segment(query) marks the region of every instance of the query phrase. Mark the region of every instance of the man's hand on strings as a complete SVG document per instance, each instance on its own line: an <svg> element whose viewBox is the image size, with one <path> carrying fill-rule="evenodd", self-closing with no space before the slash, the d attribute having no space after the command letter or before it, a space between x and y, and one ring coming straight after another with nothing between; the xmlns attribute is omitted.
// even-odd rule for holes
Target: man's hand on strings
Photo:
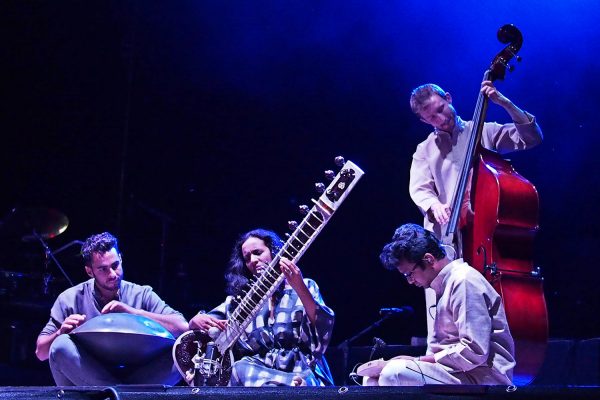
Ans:
<svg viewBox="0 0 600 400"><path fill-rule="evenodd" d="M432 222L436 222L441 225L448 224L451 214L449 204L444 204L438 203L431 206L427 213L428 219Z"/></svg>
<svg viewBox="0 0 600 400"><path fill-rule="evenodd" d="M494 85L492 81L484 80L481 84L481 93L487 96L492 102L501 106L505 106L506 104L510 103L510 100L500 93Z"/></svg>

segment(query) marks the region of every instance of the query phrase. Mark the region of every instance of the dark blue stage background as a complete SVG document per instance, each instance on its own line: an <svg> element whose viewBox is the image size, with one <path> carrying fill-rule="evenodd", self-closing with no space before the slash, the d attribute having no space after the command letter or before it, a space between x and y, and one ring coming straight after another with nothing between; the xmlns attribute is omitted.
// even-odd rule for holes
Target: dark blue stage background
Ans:
<svg viewBox="0 0 600 400"><path fill-rule="evenodd" d="M288 219L301 219L295 208L316 196L312 188L339 153L359 164L367 173L299 264L306 276L314 278L337 315L334 346L377 319L379 307L414 306L419 312L411 319L389 321L375 333L389 343L406 343L411 336L424 336L423 291L408 286L398 274L384 270L377 261L380 250L400 223L422 221L407 192L411 154L429 130L411 114L407 100L412 87L434 81L452 94L457 110L465 119L471 119L482 74L501 47L495 33L502 24L513 23L523 31L522 63L497 86L518 105L536 115L546 137L541 147L511 156L516 169L536 185L541 197L541 230L536 241L535 263L544 271L551 337L583 338L599 336L598 289L600 282L594 261L600 246L598 150L600 138L595 132L600 106L600 36L596 18L600 8L597 1L346 1L129 1L4 1L0 6L0 126L2 141L0 148L0 215L15 207L55 207L71 219L67 232L47 242L52 250L106 229L120 235L127 279L151 285L170 303L191 317L197 310L217 305L224 297L223 273L236 235L260 225L285 234ZM44 256L40 243L23 243L18 235L4 231L0 248L0 270L24 273L15 290L9 278L0 294L25 303L7 321L26 320L36 334L45 322L53 295L40 295L39 277L44 271ZM56 256L72 279L79 282L86 279L74 247ZM487 119L508 122L508 115L492 105ZM55 265L49 265L58 289L65 285ZM161 276L161 235L167 236L163 252L166 274Z"/></svg>

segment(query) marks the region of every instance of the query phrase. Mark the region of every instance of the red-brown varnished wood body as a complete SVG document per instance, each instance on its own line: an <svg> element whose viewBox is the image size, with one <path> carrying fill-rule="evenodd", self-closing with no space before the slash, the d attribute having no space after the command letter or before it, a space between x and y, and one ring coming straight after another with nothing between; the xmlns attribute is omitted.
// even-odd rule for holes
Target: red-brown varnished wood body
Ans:
<svg viewBox="0 0 600 400"><path fill-rule="evenodd" d="M517 364L515 371L515 383L522 384L530 382L536 375L543 361L548 337L548 318L543 289L543 281L533 266L533 240L539 228L539 198L536 188L527 180L515 171L511 164L496 153L487 149L479 148L473 167L473 185L471 189L471 205L474 213L464 228L463 254L466 261L483 274L498 292L502 296L510 329L515 341L515 352Z"/></svg>

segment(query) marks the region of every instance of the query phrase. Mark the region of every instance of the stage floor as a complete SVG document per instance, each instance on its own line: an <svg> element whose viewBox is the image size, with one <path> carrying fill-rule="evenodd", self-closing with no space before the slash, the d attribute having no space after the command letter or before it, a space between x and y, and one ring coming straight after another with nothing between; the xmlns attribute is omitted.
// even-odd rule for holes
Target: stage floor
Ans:
<svg viewBox="0 0 600 400"><path fill-rule="evenodd" d="M303 399L434 399L438 400L469 399L600 399L600 338L583 340L554 339L549 342L546 359L537 377L532 384L525 386L501 386L433 385L422 387L363 387L354 385L317 388L266 387L262 388L239 388L217 387L190 388L186 386L167 387L158 385L139 385L104 387L55 387L47 363L7 364L0 363L0 400L17 399L115 399L161 400L180 399L255 399L266 400L279 399L286 400ZM348 371L342 364L338 353L332 352L327 354L337 383L347 384ZM348 360L348 366L368 358L371 348L351 348ZM390 353L401 352L394 346L387 346Z"/></svg>
<svg viewBox="0 0 600 400"><path fill-rule="evenodd" d="M225 399L259 399L263 400L280 399L292 400L297 399L440 399L448 400L459 399L590 399L600 399L600 386L575 387L541 386L510 387L502 386L467 386L434 385L421 387L374 387L346 386L314 388L270 387L266 388L239 388L217 387L192 388L184 387L143 386L131 386L99 387L0 387L0 400L17 399L105 399L109 400L128 399L144 400L157 399L206 399L210 400Z"/></svg>

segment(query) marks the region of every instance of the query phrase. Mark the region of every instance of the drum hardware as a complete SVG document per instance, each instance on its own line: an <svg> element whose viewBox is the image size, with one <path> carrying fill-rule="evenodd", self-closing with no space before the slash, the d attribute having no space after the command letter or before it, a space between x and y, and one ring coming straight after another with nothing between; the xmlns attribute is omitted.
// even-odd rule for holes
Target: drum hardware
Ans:
<svg viewBox="0 0 600 400"><path fill-rule="evenodd" d="M36 240L38 236L44 239L50 239L59 235L65 231L69 224L69 219L61 212L55 209L42 207L29 208L15 207L4 217L0 223L0 232L5 235L14 236L20 236L22 241L27 242ZM31 234L33 232L38 234Z"/></svg>
<svg viewBox="0 0 600 400"><path fill-rule="evenodd" d="M16 294L24 289L32 287L33 282L44 298L52 294L56 282L68 281L69 286L73 286L73 282L55 256L76 244L80 246L84 243L76 239L53 251L47 243L46 239L52 239L66 231L70 221L65 214L55 209L43 207L26 208L22 207L15 207L0 220L0 236L18 238L25 243L37 241L41 244L44 251L44 271L40 273L26 273L7 271L2 271L2 283L0 290L0 294L13 301L17 298ZM51 261L54 263L64 278L54 276L49 269ZM37 293L21 293L21 297L37 295Z"/></svg>
<svg viewBox="0 0 600 400"><path fill-rule="evenodd" d="M52 251L44 240L42 236L33 230L32 235L37 238L40 243L44 249L45 253L45 264L44 285L43 289L45 294L50 290L48 285L51 279L51 275L49 272L49 267L50 261L53 261L56 266L68 282L70 286L74 285L72 281L60 263L55 256L56 253ZM60 249L61 251L70 246L74 244L83 243L79 241L73 241Z"/></svg>
<svg viewBox="0 0 600 400"><path fill-rule="evenodd" d="M43 279L43 293L48 295L50 283L53 279L52 275L49 271L49 265L52 260L71 287L73 282L55 256L55 255L76 244L81 245L83 242L75 240L63 246L56 251L52 251L45 240L53 238L63 233L67 228L69 224L69 220L66 215L56 209L41 207L28 208L20 207L14 207L0 222L0 233L4 235L17 236L24 242L38 241L43 247L45 255L45 259Z"/></svg>

